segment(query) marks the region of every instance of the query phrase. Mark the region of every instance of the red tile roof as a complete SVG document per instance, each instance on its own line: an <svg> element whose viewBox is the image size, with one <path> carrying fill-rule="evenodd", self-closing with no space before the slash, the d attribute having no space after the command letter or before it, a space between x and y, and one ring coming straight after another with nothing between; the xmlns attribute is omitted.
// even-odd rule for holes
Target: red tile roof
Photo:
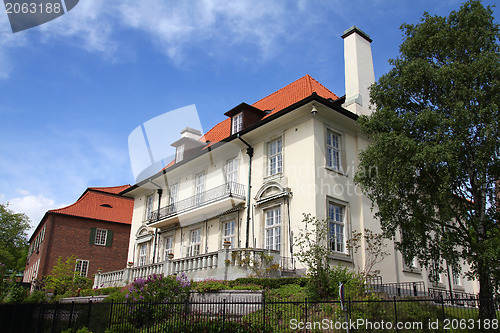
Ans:
<svg viewBox="0 0 500 333"><path fill-rule="evenodd" d="M279 111L307 97L311 96L313 92L326 99L330 98L334 100L338 99L338 96L333 93L316 80L309 75L305 75L297 80L256 102L251 105L263 111L268 110L272 110L266 117ZM203 141L218 142L230 136L231 119L228 118L211 128L200 140Z"/></svg>
<svg viewBox="0 0 500 333"><path fill-rule="evenodd" d="M90 188L73 204L63 208L48 211L48 213L52 213L68 215L80 217L127 224L131 224L134 201L130 198L114 195L131 186L127 185L122 186L98 188ZM107 192L111 194L101 193L103 192Z"/></svg>
<svg viewBox="0 0 500 333"><path fill-rule="evenodd" d="M326 99L338 99L338 96L333 93L316 80L309 75L304 76L282 88L268 96L252 104L255 107L262 110L273 110L266 117L279 111L307 97L311 96L313 92Z"/></svg>
<svg viewBox="0 0 500 333"><path fill-rule="evenodd" d="M114 194L118 194L123 191L129 188L131 186L129 185L120 185L122 186L106 187L90 187L87 189L92 190L93 190L110 193Z"/></svg>

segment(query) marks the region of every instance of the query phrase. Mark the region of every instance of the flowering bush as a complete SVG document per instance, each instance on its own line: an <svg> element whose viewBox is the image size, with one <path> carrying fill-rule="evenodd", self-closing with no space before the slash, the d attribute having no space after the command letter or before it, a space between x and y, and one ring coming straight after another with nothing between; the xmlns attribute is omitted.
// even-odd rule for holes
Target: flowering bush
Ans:
<svg viewBox="0 0 500 333"><path fill-rule="evenodd" d="M155 303L166 302L177 302L182 301L188 297L191 286L191 282L183 272L179 275L175 276L170 275L165 277L162 274L158 275L154 274L146 279L138 278L129 286L125 297L128 301L137 302L142 301Z"/></svg>
<svg viewBox="0 0 500 333"><path fill-rule="evenodd" d="M160 322L167 319L170 315L183 307L183 301L189 297L189 292L191 288L191 282L184 273L176 276L171 275L167 276L153 274L146 279L138 278L126 289L125 299L129 302L129 312L126 319L133 325L138 328L143 326L147 323L156 322ZM166 303L162 305L155 306L153 311L149 308L149 304L157 304L159 303Z"/></svg>

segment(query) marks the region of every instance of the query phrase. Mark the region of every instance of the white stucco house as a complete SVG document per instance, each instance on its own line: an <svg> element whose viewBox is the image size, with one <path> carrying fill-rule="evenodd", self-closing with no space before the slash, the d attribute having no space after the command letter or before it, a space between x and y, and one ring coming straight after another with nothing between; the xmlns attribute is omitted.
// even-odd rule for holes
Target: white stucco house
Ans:
<svg viewBox="0 0 500 333"><path fill-rule="evenodd" d="M353 26L344 33L346 93L344 97L337 96L309 75L305 76L252 104L242 103L225 113L226 118L203 135L197 129L185 128L178 141L168 143L176 148L175 160L161 171L124 191L122 195L135 199L128 255L128 266L120 271L97 274L94 286L122 285L136 278L156 273L170 274L184 272L191 278L198 280L209 278L232 279L253 273L251 268L237 264L242 255L257 259L266 254L280 268L272 274L281 275L304 274L304 266L296 260L297 248L294 243L303 225L303 214L308 213L329 224L329 239L324 240L331 250L331 264L340 263L354 270L363 270L364 258L364 244L356 254L348 250L346 243L354 231L363 232L365 228L377 233L381 231L379 222L373 218L371 203L353 182L359 161L359 153L370 143L356 121L359 115L371 114L368 87L375 81L370 36ZM445 274L439 275L440 281L431 282L426 270L404 264L401 254L396 252L392 241L387 240L390 255L375 267L384 283L422 282L427 288L434 287L446 290L477 292L477 285L455 273L449 280Z"/></svg>

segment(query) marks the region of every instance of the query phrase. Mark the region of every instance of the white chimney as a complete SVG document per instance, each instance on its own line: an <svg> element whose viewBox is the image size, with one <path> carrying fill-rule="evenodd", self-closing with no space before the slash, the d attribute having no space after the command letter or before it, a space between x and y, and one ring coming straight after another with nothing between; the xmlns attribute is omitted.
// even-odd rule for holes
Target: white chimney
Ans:
<svg viewBox="0 0 500 333"><path fill-rule="evenodd" d="M365 33L355 26L353 26L345 31L341 37L344 39L345 76L345 83L346 99L343 107L356 114L361 115L370 115L372 111L370 109L370 98L368 89L375 81L374 71L371 48L371 38Z"/></svg>

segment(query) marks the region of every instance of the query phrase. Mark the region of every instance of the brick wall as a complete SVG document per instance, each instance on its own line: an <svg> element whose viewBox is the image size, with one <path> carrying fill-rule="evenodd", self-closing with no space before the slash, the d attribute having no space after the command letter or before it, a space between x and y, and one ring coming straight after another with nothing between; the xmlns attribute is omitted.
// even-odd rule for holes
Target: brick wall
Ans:
<svg viewBox="0 0 500 333"><path fill-rule="evenodd" d="M89 261L88 273L87 277L92 278L100 267L105 271L110 271L122 269L126 267L128 245L130 230L130 225L119 223L114 223L70 216L57 214L52 214L52 226L48 242L48 247L43 267L39 272L44 275L48 275L51 271L60 255L64 259L72 255L76 255L78 259L87 260ZM93 245L89 244L89 239L92 228L99 228L113 231L113 241L110 247L98 245Z"/></svg>

